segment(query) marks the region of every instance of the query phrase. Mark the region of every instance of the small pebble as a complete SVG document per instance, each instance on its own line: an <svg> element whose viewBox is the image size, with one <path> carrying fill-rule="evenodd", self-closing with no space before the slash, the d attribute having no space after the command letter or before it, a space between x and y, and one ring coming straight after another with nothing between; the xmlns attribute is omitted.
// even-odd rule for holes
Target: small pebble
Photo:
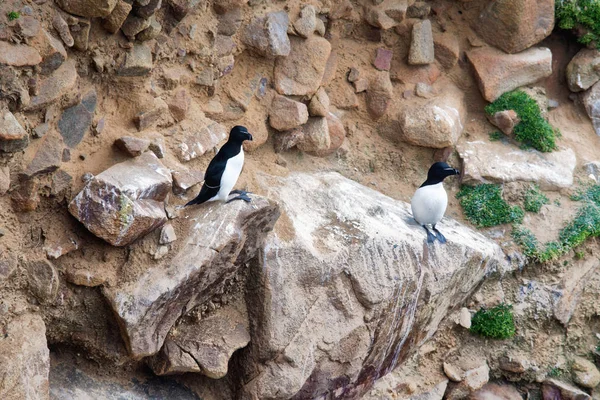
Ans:
<svg viewBox="0 0 600 400"><path fill-rule="evenodd" d="M85 183L86 183L95 177L94 176L92 173L88 172L86 172L86 173L82 175L81 180Z"/></svg>

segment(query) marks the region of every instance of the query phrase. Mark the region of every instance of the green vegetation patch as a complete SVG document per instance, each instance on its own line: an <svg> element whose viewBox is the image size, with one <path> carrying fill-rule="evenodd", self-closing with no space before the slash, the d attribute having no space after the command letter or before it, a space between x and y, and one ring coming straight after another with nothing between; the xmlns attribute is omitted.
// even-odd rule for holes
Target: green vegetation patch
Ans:
<svg viewBox="0 0 600 400"><path fill-rule="evenodd" d="M498 131L494 131L494 132L489 133L489 137L490 141L499 141L507 137L503 134L504 133Z"/></svg>
<svg viewBox="0 0 600 400"><path fill-rule="evenodd" d="M514 110L517 114L521 121L514 129L515 138L527 146L532 147L543 152L549 152L556 149L556 137L558 133L542 116L538 104L529 95L522 91L518 90L505 93L492 103L486 106L485 110L490 116L498 112L508 110Z"/></svg>
<svg viewBox="0 0 600 400"><path fill-rule="evenodd" d="M597 0L556 0L555 5L555 16L558 26L563 29L572 30L576 30L582 32L577 41L586 45L593 44L597 47L600 45L600 2Z"/></svg>
<svg viewBox="0 0 600 400"><path fill-rule="evenodd" d="M516 331L514 321L511 305L501 304L490 309L481 308L473 317L472 320L471 331L482 336L497 339L507 339L513 337Z"/></svg>
<svg viewBox="0 0 600 400"><path fill-rule="evenodd" d="M537 186L532 186L525 192L524 199L524 205L525 211L536 213L538 213L543 205L548 204L549 200L547 196L542 193Z"/></svg>
<svg viewBox="0 0 600 400"><path fill-rule="evenodd" d="M9 21L12 21L18 19L20 17L20 13L15 11L12 11L7 14L7 16Z"/></svg>
<svg viewBox="0 0 600 400"><path fill-rule="evenodd" d="M460 199L460 203L464 210L467 219L479 227L488 227L508 223L520 223L524 218L524 210L517 206L511 206L501 197L501 189L499 185L489 184L481 184L476 186L463 186L456 196Z"/></svg>

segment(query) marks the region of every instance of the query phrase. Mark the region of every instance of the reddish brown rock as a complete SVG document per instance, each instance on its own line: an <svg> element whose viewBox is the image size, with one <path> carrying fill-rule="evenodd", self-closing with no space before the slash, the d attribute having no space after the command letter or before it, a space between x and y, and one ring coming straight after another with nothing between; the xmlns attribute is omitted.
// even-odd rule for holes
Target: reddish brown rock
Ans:
<svg viewBox="0 0 600 400"><path fill-rule="evenodd" d="M391 50L384 48L377 48L376 53L375 59L372 64L379 70L386 71L390 70L393 53Z"/></svg>
<svg viewBox="0 0 600 400"><path fill-rule="evenodd" d="M194 124L190 123L186 124L187 120L182 123L183 128L189 127L189 129L183 129L183 134L179 136L175 151L180 161L187 162L201 156L209 150L212 149L222 141L227 138L228 131L224 126L211 120L207 120L204 125Z"/></svg>
<svg viewBox="0 0 600 400"><path fill-rule="evenodd" d="M337 69L338 61L338 53L334 50L332 50L328 58L323 75L321 82L321 86L328 86L332 82L335 77Z"/></svg>
<svg viewBox="0 0 600 400"><path fill-rule="evenodd" d="M386 30L392 28L400 23L405 19L408 7L408 0L384 0L382 1L366 1L364 7L364 17L367 22L373 26L379 28Z"/></svg>
<svg viewBox="0 0 600 400"><path fill-rule="evenodd" d="M284 152L294 147L304 140L305 133L302 128L297 128L291 131L285 132L275 135L274 140L274 149L276 153Z"/></svg>
<svg viewBox="0 0 600 400"><path fill-rule="evenodd" d="M78 76L73 59L65 62L47 78L41 81L39 85L39 93L31 99L30 105L26 107L26 110L31 111L38 110L45 107L51 103L55 102L64 97L70 96L78 80Z"/></svg>
<svg viewBox="0 0 600 400"><path fill-rule="evenodd" d="M567 66L566 73L567 81L569 88L572 92L578 92L586 90L600 80L600 51L596 49L582 49L572 59Z"/></svg>
<svg viewBox="0 0 600 400"><path fill-rule="evenodd" d="M152 152L146 152L137 158L117 164L92 178L75 198L69 203L69 212L82 223L94 234L115 246L124 246L145 235L163 224L167 219L164 209L164 200L171 189L172 180L170 171L164 167Z"/></svg>
<svg viewBox="0 0 600 400"><path fill-rule="evenodd" d="M435 33L433 38L434 46L434 52L435 58L444 68L449 69L453 68L458 62L460 50L458 39L454 34L448 33Z"/></svg>
<svg viewBox="0 0 600 400"><path fill-rule="evenodd" d="M508 385L501 385L489 383L483 387L470 395L468 398L470 400L522 400L523 398L519 392L514 386Z"/></svg>
<svg viewBox="0 0 600 400"><path fill-rule="evenodd" d="M265 57L274 57L281 56L285 57L289 55L291 50L290 43L287 33L289 22L289 17L285 11L274 12L269 13L263 17L255 18L246 26L241 37L243 43L259 54Z"/></svg>
<svg viewBox="0 0 600 400"><path fill-rule="evenodd" d="M277 95L273 98L269 112L269 120L270 126L279 131L287 131L299 126L307 122L309 116L307 106L304 104L288 98L284 96Z"/></svg>
<svg viewBox="0 0 600 400"><path fill-rule="evenodd" d="M150 140L128 136L123 136L115 141L114 144L115 146L129 155L129 156L134 157L140 156L141 154L147 150L150 144Z"/></svg>
<svg viewBox="0 0 600 400"><path fill-rule="evenodd" d="M27 147L29 143L29 136L14 116L10 111L5 111L0 113L0 152L7 152L11 153L20 151Z"/></svg>
<svg viewBox="0 0 600 400"><path fill-rule="evenodd" d="M64 143L61 136L57 132L52 132L44 137L43 141L40 146L34 157L22 173L27 179L40 175L52 172L58 169L61 166Z"/></svg>
<svg viewBox="0 0 600 400"><path fill-rule="evenodd" d="M330 102L328 94L322 86L315 94L312 98L309 104L308 109L310 116L319 116L323 117L328 115L329 111Z"/></svg>
<svg viewBox="0 0 600 400"><path fill-rule="evenodd" d="M343 124L340 119L333 114L329 112L326 117L328 130L330 141L329 148L325 149L308 152L310 154L320 157L325 157L333 153L343 145L346 135L346 131Z"/></svg>
<svg viewBox="0 0 600 400"><path fill-rule="evenodd" d="M57 0L58 5L64 10L72 14L88 18L103 17L110 15L118 1L116 0Z"/></svg>
<svg viewBox="0 0 600 400"><path fill-rule="evenodd" d="M60 67L67 58L67 53L63 45L60 41L43 29L41 29L35 38L30 41L30 44L38 50L42 58L42 62L40 63L41 73L46 75L51 73Z"/></svg>
<svg viewBox="0 0 600 400"><path fill-rule="evenodd" d="M30 212L36 210L40 202L40 198L38 193L39 185L38 181L35 179L26 180L19 182L18 186L12 193L11 199L14 209L18 212Z"/></svg>
<svg viewBox="0 0 600 400"><path fill-rule="evenodd" d="M488 119L492 124L496 126L505 134L510 136L513 132L516 125L521 122L521 121L517 114L514 110L507 110L498 112L492 115L487 115Z"/></svg>
<svg viewBox="0 0 600 400"><path fill-rule="evenodd" d="M436 64L432 64L425 66L414 66L408 65L400 61L393 63L392 69L390 71L390 77L392 80L407 84L415 84L422 82L432 85L436 82L441 75L441 72L439 68Z"/></svg>
<svg viewBox="0 0 600 400"><path fill-rule="evenodd" d="M168 107L176 121L181 121L186 118L189 109L191 104L191 97L186 89L181 88L170 99L168 103Z"/></svg>
<svg viewBox="0 0 600 400"><path fill-rule="evenodd" d="M189 189L198 184L202 182L204 178L204 173L200 171L194 170L187 171L183 170L178 171L174 171L172 174L173 182L173 192L178 195L185 194Z"/></svg>
<svg viewBox="0 0 600 400"><path fill-rule="evenodd" d="M119 30L127 18L133 6L123 0L118 0L117 4L112 11L110 15L105 18L103 26L106 30L113 34L119 31Z"/></svg>
<svg viewBox="0 0 600 400"><path fill-rule="evenodd" d="M547 48L532 48L517 54L508 54L493 48L486 47L472 50L467 53L468 58L473 66L480 90L484 98L491 102L504 93L525 85L533 83L543 78L550 76L552 72L552 52Z"/></svg>
<svg viewBox="0 0 600 400"><path fill-rule="evenodd" d="M318 36L314 36L307 39L303 39L295 37L290 38L291 46L291 53L286 57L280 57L276 60L274 75L275 87L278 93L285 95L312 95L319 88L331 50L331 44L326 40Z"/></svg>
<svg viewBox="0 0 600 400"><path fill-rule="evenodd" d="M315 154L328 151L331 146L331 140L328 126L327 119L323 117L311 117L306 124L302 126L302 129L304 134L303 140L296 145L300 150L311 154Z"/></svg>
<svg viewBox="0 0 600 400"><path fill-rule="evenodd" d="M169 105L165 101L158 97L153 100L152 108L147 111L141 112L138 115L136 119L136 124L139 131L158 126L165 126L169 125L172 120L169 113Z"/></svg>
<svg viewBox="0 0 600 400"><path fill-rule="evenodd" d="M367 106L367 110L372 119L376 120L385 115L393 97L393 88L388 71L381 71L374 76L369 83L366 100Z"/></svg>
<svg viewBox="0 0 600 400"><path fill-rule="evenodd" d="M6 194L10 187L10 171L8 167L0 167L0 196Z"/></svg>
<svg viewBox="0 0 600 400"><path fill-rule="evenodd" d="M0 41L0 64L18 67L33 66L40 64L42 60L42 58L38 50L30 46L22 44L16 45L10 44L4 41Z"/></svg>
<svg viewBox="0 0 600 400"><path fill-rule="evenodd" d="M487 43L508 53L518 53L538 43L551 34L554 27L554 0L497 0L489 3L483 12L472 22L472 26Z"/></svg>

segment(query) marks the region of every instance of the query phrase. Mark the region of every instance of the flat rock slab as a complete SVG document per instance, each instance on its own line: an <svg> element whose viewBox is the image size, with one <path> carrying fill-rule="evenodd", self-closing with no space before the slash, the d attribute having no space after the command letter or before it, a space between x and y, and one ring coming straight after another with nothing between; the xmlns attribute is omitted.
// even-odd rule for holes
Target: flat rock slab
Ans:
<svg viewBox="0 0 600 400"><path fill-rule="evenodd" d="M64 146L62 138L58 133L52 132L44 137L34 157L28 165L23 173L27 178L31 178L35 176L52 172L58 169L61 165Z"/></svg>
<svg viewBox="0 0 600 400"><path fill-rule="evenodd" d="M181 136L179 142L177 143L175 151L180 161L187 162L201 156L211 149L218 145L222 141L227 138L228 133L226 128L222 125L216 122L208 120L205 125L199 128L196 124L194 129L183 129L186 133ZM187 126L187 124L183 124L182 126Z"/></svg>
<svg viewBox="0 0 600 400"><path fill-rule="evenodd" d="M507 268L505 258L499 246L478 233L450 219L443 219L438 228L448 237L448 243L427 245L425 232L412 218L409 204L395 200L335 173L304 174L296 173L284 178L262 175L257 180L269 196L279 202L284 214L265 243L265 250L250 273L255 285L247 294L247 310L261 310L253 315L252 346L254 357L244 363L256 377L242 389L245 396L262 399L317 398L343 389L344 398L360 398L375 379L387 373L417 350L420 344L432 336L449 309L463 302L476 288L490 270Z"/></svg>
<svg viewBox="0 0 600 400"><path fill-rule="evenodd" d="M29 136L27 133L15 117L10 111L5 111L0 114L0 152L17 152L27 147L29 143Z"/></svg>
<svg viewBox="0 0 600 400"><path fill-rule="evenodd" d="M38 65L43 60L38 50L27 45L13 45L4 41L0 41L0 64L3 64L17 67L32 66Z"/></svg>
<svg viewBox="0 0 600 400"><path fill-rule="evenodd" d="M44 322L40 316L35 314L23 314L14 318L5 325L3 334L0 340L0 381L0 399L49 399L49 385L48 378L50 366L49 355L46 339L46 330Z"/></svg>
<svg viewBox="0 0 600 400"><path fill-rule="evenodd" d="M76 85L78 78L74 60L70 60L65 62L47 78L39 84L39 91L38 95L32 98L27 110L38 110L58 100L65 95L67 95Z"/></svg>
<svg viewBox="0 0 600 400"><path fill-rule="evenodd" d="M232 306L219 309L213 314L195 323L189 322L180 324L170 332L161 351L150 363L154 372L159 375L193 372L200 373L214 379L223 378L227 373L229 360L234 351L247 345L250 340L248 329L248 318L246 313L241 313Z"/></svg>
<svg viewBox="0 0 600 400"><path fill-rule="evenodd" d="M188 310L211 299L217 286L225 279L235 274L240 265L256 255L266 235L272 228L279 215L278 206L264 198L253 196L251 204L239 201L228 204L216 203L186 208L183 212L187 214L186 225L178 229L181 246L174 256L160 264L150 267L143 275L131 282L123 282L111 287L106 287L103 291L119 322L124 340L131 355L137 358L156 354L161 348L169 332L184 310Z"/></svg>
<svg viewBox="0 0 600 400"><path fill-rule="evenodd" d="M167 195L171 191L172 181L171 173L158 159L153 152L146 152L139 157L115 165L99 174L89 181L79 194L69 204L69 212L81 222L94 234L115 246L124 246L143 236L162 225L167 219L164 208L164 201Z"/></svg>
<svg viewBox="0 0 600 400"><path fill-rule="evenodd" d="M549 153L544 153L534 150L521 150L513 145L500 142L464 141L457 144L457 150L464 163L464 169L462 177L462 183L473 184L487 182L502 183L518 181L532 182L537 183L543 190L556 190L570 187L573 183L573 175L576 164L576 156L572 149L566 149Z"/></svg>
<svg viewBox="0 0 600 400"><path fill-rule="evenodd" d="M99 17L106 17L111 14L118 0L57 0L58 5L64 10L72 14L84 17L92 18Z"/></svg>
<svg viewBox="0 0 600 400"><path fill-rule="evenodd" d="M552 54L549 48L531 48L517 54L507 54L499 50L489 47L483 47L467 52L467 56L474 68L480 91L485 99L492 102L504 93L535 82L552 74Z"/></svg>
<svg viewBox="0 0 600 400"><path fill-rule="evenodd" d="M253 19L251 23L247 25L243 32L242 39L243 43L261 55L267 57L288 56L290 52L290 41L287 34L289 23L289 19L288 14L284 11L267 13L265 16Z"/></svg>

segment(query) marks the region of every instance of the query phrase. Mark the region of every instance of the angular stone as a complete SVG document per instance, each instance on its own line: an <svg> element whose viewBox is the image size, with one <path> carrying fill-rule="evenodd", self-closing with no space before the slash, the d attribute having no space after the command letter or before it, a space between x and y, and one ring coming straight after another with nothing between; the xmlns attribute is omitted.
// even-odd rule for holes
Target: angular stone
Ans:
<svg viewBox="0 0 600 400"><path fill-rule="evenodd" d="M534 83L540 79L550 76L552 72L552 52L547 48L532 48L517 54L508 54L493 48L486 47L469 51L466 55L473 66L480 90L485 99L492 102L504 93L528 84Z"/></svg>
<svg viewBox="0 0 600 400"><path fill-rule="evenodd" d="M593 363L586 359L581 357L574 357L571 364L572 374L573 381L578 385L585 388L592 389L600 384L600 372Z"/></svg>
<svg viewBox="0 0 600 400"><path fill-rule="evenodd" d="M65 49L61 42L50 34L45 29L41 29L35 37L30 40L30 44L38 50L42 58L42 61L39 65L42 74L46 75L51 73L60 67L67 58L67 54Z"/></svg>
<svg viewBox="0 0 600 400"><path fill-rule="evenodd" d="M72 47L74 44L74 40L70 31L69 26L61 14L62 13L56 13L53 18L52 24L55 29L59 34L60 38L67 47Z"/></svg>
<svg viewBox="0 0 600 400"><path fill-rule="evenodd" d="M6 323L3 334L3 338L0 342L0 374L3 378L0 384L0 391L3 399L49 399L49 385L48 378L50 367L50 359L46 339L46 328L41 316L29 313L25 313L14 317Z"/></svg>
<svg viewBox="0 0 600 400"><path fill-rule="evenodd" d="M46 135L49 129L49 127L48 123L43 123L39 125L33 130L32 136L37 139L41 138Z"/></svg>
<svg viewBox="0 0 600 400"><path fill-rule="evenodd" d="M324 72L321 81L321 86L327 86L331 84L334 79L336 75L337 68L338 62L338 56L337 52L332 50L328 58L326 63Z"/></svg>
<svg viewBox="0 0 600 400"><path fill-rule="evenodd" d="M331 49L330 43L326 40L316 36L306 39L302 39L294 37L290 39L292 49L288 57L279 57L276 61L274 75L275 87L278 93L285 95L312 95L319 87L324 74L325 68Z"/></svg>
<svg viewBox="0 0 600 400"><path fill-rule="evenodd" d="M136 15L141 18L147 19L154 15L156 11L160 9L162 4L162 0L150 0L145 5L134 7L133 12Z"/></svg>
<svg viewBox="0 0 600 400"><path fill-rule="evenodd" d="M84 104L80 103L65 110L61 116L61 118L58 123L58 127L66 145L70 148L74 148L82 141L84 136L88 132L92 122L93 114L86 108Z"/></svg>
<svg viewBox="0 0 600 400"><path fill-rule="evenodd" d="M538 43L551 34L554 27L554 0L498 0L489 3L483 12L472 22L472 26L487 43L508 53L517 53Z"/></svg>
<svg viewBox="0 0 600 400"><path fill-rule="evenodd" d="M392 50L384 48L377 48L376 53L375 59L373 65L379 70L385 71L389 71L391 67L391 63L393 54Z"/></svg>
<svg viewBox="0 0 600 400"><path fill-rule="evenodd" d="M591 121L596 134L600 136L600 82L595 84L588 90L583 94L582 99L585 109Z"/></svg>
<svg viewBox="0 0 600 400"><path fill-rule="evenodd" d="M309 154L319 157L325 157L333 153L343 145L346 135L346 131L343 124L340 119L330 112L326 116L328 130L330 141L329 148L325 149L321 149L312 151L308 151Z"/></svg>
<svg viewBox="0 0 600 400"><path fill-rule="evenodd" d="M12 113L7 110L0 114L0 152L5 152L12 153L20 151L27 147L29 143L29 136Z"/></svg>
<svg viewBox="0 0 600 400"><path fill-rule="evenodd" d="M284 96L277 95L273 98L269 112L269 120L270 126L279 131L287 131L306 123L309 117L307 106L304 104L288 98Z"/></svg>
<svg viewBox="0 0 600 400"><path fill-rule="evenodd" d="M291 131L282 133L275 135L274 140L274 149L276 153L286 151L294 147L299 143L303 141L305 136L304 131L301 126Z"/></svg>
<svg viewBox="0 0 600 400"><path fill-rule="evenodd" d="M111 13L111 14L104 19L103 27L109 32L113 34L117 33L127 18L132 8L132 5L123 0L119 0Z"/></svg>
<svg viewBox="0 0 600 400"><path fill-rule="evenodd" d="M73 182L73 177L65 171L60 169L54 173L52 177L51 192L52 196L57 196L68 195L71 190Z"/></svg>
<svg viewBox="0 0 600 400"><path fill-rule="evenodd" d="M423 20L425 21L418 22L413 25L412 33L412 37L409 54L408 63L412 65L419 65L430 64L435 61L433 35L430 20Z"/></svg>
<svg viewBox="0 0 600 400"><path fill-rule="evenodd" d="M372 119L377 120L385 115L393 97L393 88L388 71L381 71L376 73L369 83L366 99L367 111Z"/></svg>
<svg viewBox="0 0 600 400"><path fill-rule="evenodd" d="M487 115L488 120L494 125L500 129L503 133L510 136L513 132L516 125L518 125L521 121L517 114L514 110L505 110L503 111L499 111L492 115Z"/></svg>
<svg viewBox="0 0 600 400"><path fill-rule="evenodd" d="M150 140L128 136L123 136L115 141L114 145L127 154L132 157L136 157L140 155L147 150L150 144Z"/></svg>
<svg viewBox="0 0 600 400"><path fill-rule="evenodd" d="M135 39L136 35L146 29L150 26L150 20L143 18L137 16L132 13L130 13L125 21L121 27L121 29L124 35L131 40Z"/></svg>
<svg viewBox="0 0 600 400"><path fill-rule="evenodd" d="M464 171L462 175L463 183L480 183L489 182L502 183L518 181L532 182L536 183L544 190L557 190L570 187L573 183L573 175L576 164L575 153L570 149L561 150L549 153L542 153L535 150L521 150L512 145L499 142L492 142L488 143L479 141L471 142L463 141L456 146L463 163Z"/></svg>
<svg viewBox="0 0 600 400"><path fill-rule="evenodd" d="M208 120L206 124L199 128L196 125L194 130L188 130L184 136L180 137L177 147L177 155L180 161L187 162L201 156L209 150L214 148L222 141L227 138L228 132L224 126L213 121Z"/></svg>
<svg viewBox="0 0 600 400"><path fill-rule="evenodd" d="M18 67L33 66L40 64L42 60L42 58L38 50L30 46L22 44L14 45L0 40L0 64Z"/></svg>
<svg viewBox="0 0 600 400"><path fill-rule="evenodd" d="M166 154L166 149L164 137L158 133L154 133L146 136L148 140L149 138L150 142L148 149L151 151L160 159L164 158Z"/></svg>
<svg viewBox="0 0 600 400"><path fill-rule="evenodd" d="M162 25L156 20L155 15L149 18L150 23L149 27L145 29L136 36L136 39L142 42L151 40L156 38L162 31Z"/></svg>
<svg viewBox="0 0 600 400"><path fill-rule="evenodd" d="M579 92L589 88L600 80L600 51L595 49L588 49L584 48L577 53L569 63L567 66L566 73L567 81L569 89L573 92Z"/></svg>
<svg viewBox="0 0 600 400"><path fill-rule="evenodd" d="M30 212L36 210L40 202L39 192L38 194L39 185L38 181L35 179L20 181L18 187L12 192L11 199L14 209L18 212Z"/></svg>
<svg viewBox="0 0 600 400"><path fill-rule="evenodd" d="M449 84L438 97L420 102L414 101L400 112L398 117L400 128L400 134L399 138L403 141L419 146L435 148L442 148L455 145L463 132L466 113L466 108L463 92L454 85Z"/></svg>
<svg viewBox="0 0 600 400"><path fill-rule="evenodd" d="M15 28L19 35L25 38L31 38L35 37L39 33L41 26L39 21L35 17L24 15L26 16L21 16L17 19Z"/></svg>
<svg viewBox="0 0 600 400"><path fill-rule="evenodd" d="M592 400L591 396L585 392L567 383L554 379L546 379L542 385L542 394L544 400L560 399L571 400Z"/></svg>
<svg viewBox="0 0 600 400"><path fill-rule="evenodd" d="M248 329L248 317L231 307L220 308L215 314L194 323L189 322L180 324L170 332L160 353L150 363L153 370L157 375L191 372L201 373L213 379L219 379L227 375L229 359L234 351L247 345L250 340Z"/></svg>
<svg viewBox="0 0 600 400"><path fill-rule="evenodd" d="M172 10L174 16L177 21L180 21L184 19L188 13L190 13L194 8L200 4L200 0L168 0ZM224 1L220 0L219 3L224 3Z"/></svg>
<svg viewBox="0 0 600 400"><path fill-rule="evenodd" d="M69 212L82 223L95 235L105 240L114 246L124 246L147 234L163 224L167 219L164 209L164 200L171 189L172 180L170 171L164 167L153 153L147 152L137 158L117 164L92 178L75 198L69 203Z"/></svg>
<svg viewBox="0 0 600 400"><path fill-rule="evenodd" d="M452 69L457 63L459 58L460 50L458 38L454 34L446 33L435 33L433 37L435 59L446 69Z"/></svg>
<svg viewBox="0 0 600 400"><path fill-rule="evenodd" d="M303 134L303 140L296 146L302 151L310 153L315 153L321 151L327 151L331 146L331 141L328 128L327 119L323 117L311 117L306 124L302 126Z"/></svg>
<svg viewBox="0 0 600 400"><path fill-rule="evenodd" d="M380 377L411 356L423 342L433 335L449 310L463 302L478 286L490 270L506 268L505 256L499 246L482 235L448 218L443 220L441 230L453 239L451 246L424 248L425 234L422 228L413 223L409 204L392 199L334 172L313 174L294 173L284 178L261 175L257 183L266 188L285 214L267 239L264 252L249 273L255 277L246 298L249 311L260 305L262 311L253 318L252 343L254 357L248 357L244 363L245 371L254 371L254 378L245 384L241 392L249 398L295 398L317 399L338 391L359 399L369 389L376 376ZM427 275L435 269L436 278Z"/></svg>
<svg viewBox="0 0 600 400"><path fill-rule="evenodd" d="M71 14L89 18L102 17L106 17L110 15L117 3L117 0L57 0L59 7Z"/></svg>
<svg viewBox="0 0 600 400"><path fill-rule="evenodd" d="M469 398L471 400L522 400L523 398L517 389L513 386L504 384L500 385L492 383L488 383L483 387L470 395Z"/></svg>
<svg viewBox="0 0 600 400"><path fill-rule="evenodd" d="M181 121L186 118L189 108L191 104L191 97L186 89L182 88L175 93L170 99L168 103L168 107L176 121Z"/></svg>
<svg viewBox="0 0 600 400"><path fill-rule="evenodd" d="M123 63L118 69L117 74L121 76L142 76L146 75L151 71L153 67L152 54L150 49L146 46L142 44L134 44L133 48L128 52Z"/></svg>
<svg viewBox="0 0 600 400"><path fill-rule="evenodd" d="M373 4L364 5L364 17L367 22L373 26L379 28L386 30L395 27L405 19L408 7L408 0L384 0L382 1L372 2Z"/></svg>
<svg viewBox="0 0 600 400"><path fill-rule="evenodd" d="M499 358L499 368L504 371L515 373L523 373L529 368L529 364L528 360L524 357L509 355L511 356L504 356Z"/></svg>
<svg viewBox="0 0 600 400"><path fill-rule="evenodd" d="M401 63L399 64L393 62L390 72L390 78L394 81L399 81L406 84L416 84L420 82L426 83L432 85L437 81L441 74L440 70L436 64L432 64L424 66L413 66Z"/></svg>
<svg viewBox="0 0 600 400"><path fill-rule="evenodd" d="M54 266L50 261L43 259L39 260L29 261L24 262L28 277L29 289L36 298L43 304L53 303L58 293L59 283L58 274Z"/></svg>
<svg viewBox="0 0 600 400"><path fill-rule="evenodd" d="M162 227L159 240L159 244L164 245L169 244L175 241L177 238L175 231L172 225L173 224L167 223Z"/></svg>
<svg viewBox="0 0 600 400"><path fill-rule="evenodd" d="M89 41L89 35L91 27L91 20L82 18L78 18L72 17L73 23L70 24L70 29L74 42L74 48L81 51L85 51L88 49Z"/></svg>
<svg viewBox="0 0 600 400"><path fill-rule="evenodd" d="M243 16L241 8L237 8L217 16L219 22L218 24L217 33L221 35L233 36L237 32L241 25L243 21Z"/></svg>
<svg viewBox="0 0 600 400"><path fill-rule="evenodd" d="M330 103L329 97L328 97L327 93L323 87L320 87L319 89L312 98L309 104L308 109L310 115L315 117L319 116L323 117L328 115L329 111Z"/></svg>
<svg viewBox="0 0 600 400"><path fill-rule="evenodd" d="M173 179L173 192L178 195L184 194L192 187L200 183L204 180L204 176L203 172L195 170L189 171L175 171L172 173Z"/></svg>
<svg viewBox="0 0 600 400"><path fill-rule="evenodd" d="M129 282L120 282L113 286L104 288L103 292L114 311L119 323L124 340L131 355L136 358L156 354L161 348L169 332L184 310L189 310L212 299L216 289L224 280L236 274L238 268L257 254L267 232L271 230L279 215L278 206L261 197L253 196L251 207L238 200L225 207L215 203L209 203L201 207L193 207L186 211L190 216L179 229L181 246L168 262L151 266L138 278Z"/></svg>
<svg viewBox="0 0 600 400"><path fill-rule="evenodd" d="M293 25L295 31L302 37L307 38L312 35L316 28L317 22L316 11L314 7L310 4L303 7L300 12L300 18L295 21Z"/></svg>
<svg viewBox="0 0 600 400"><path fill-rule="evenodd" d="M57 234L59 235L47 239L44 248L47 258L52 260L57 259L65 255L78 249L80 244L73 237L76 236L64 231Z"/></svg>
<svg viewBox="0 0 600 400"><path fill-rule="evenodd" d="M1 196L7 193L10 187L10 171L8 167L0 167L0 196Z"/></svg>
<svg viewBox="0 0 600 400"><path fill-rule="evenodd" d="M58 169L61 166L64 143L62 138L58 133L54 132L52 134L46 135L39 147L34 157L22 173L27 179L40 175L52 172Z"/></svg>
<svg viewBox="0 0 600 400"><path fill-rule="evenodd" d="M462 327L466 329L470 329L471 325L471 314L467 308L466 307L462 307L460 311L459 322L459 323Z"/></svg>
<svg viewBox="0 0 600 400"><path fill-rule="evenodd" d="M169 124L171 120L169 112L169 105L165 101L158 97L153 100L153 106L150 110L139 113L136 119L136 124L139 131L141 131L158 125L161 126L165 126Z"/></svg>
<svg viewBox="0 0 600 400"><path fill-rule="evenodd" d="M429 14L431 10L431 6L423 1L417 1L409 6L407 10L406 17L409 18L417 18L421 19L426 18Z"/></svg>
<svg viewBox="0 0 600 400"><path fill-rule="evenodd" d="M47 78L41 81L38 94L32 98L30 104L25 109L29 111L34 111L45 107L51 103L55 102L64 97L68 96L75 86L78 80L78 76L73 59L65 62Z"/></svg>
<svg viewBox="0 0 600 400"><path fill-rule="evenodd" d="M255 18L245 28L242 34L241 39L244 44L262 56L266 57L289 56L291 49L290 42L287 33L289 22L289 17L285 11L267 13L264 17Z"/></svg>

